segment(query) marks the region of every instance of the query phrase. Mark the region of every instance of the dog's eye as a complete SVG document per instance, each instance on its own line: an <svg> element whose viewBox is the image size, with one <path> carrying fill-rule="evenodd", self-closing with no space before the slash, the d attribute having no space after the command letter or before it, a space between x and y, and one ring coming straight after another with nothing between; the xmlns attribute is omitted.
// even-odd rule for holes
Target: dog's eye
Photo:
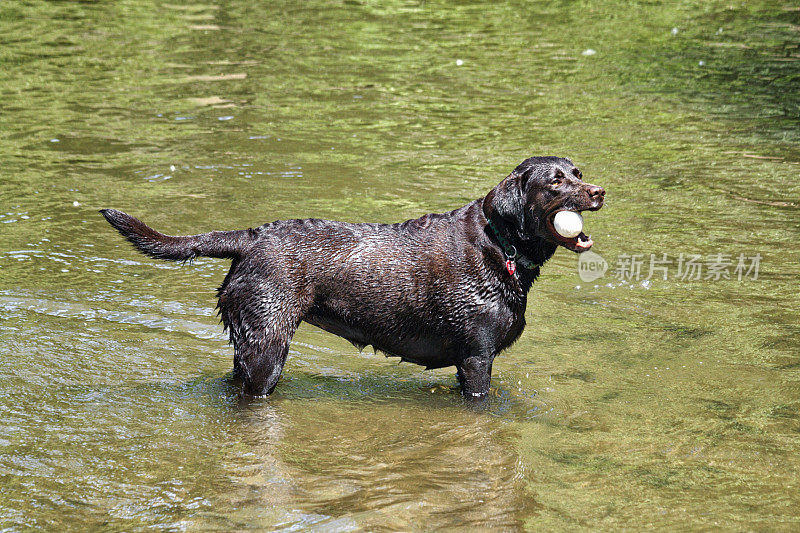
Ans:
<svg viewBox="0 0 800 533"><path fill-rule="evenodd" d="M550 182L551 186L556 187L560 186L562 183L562 179L558 177L554 177Z"/></svg>

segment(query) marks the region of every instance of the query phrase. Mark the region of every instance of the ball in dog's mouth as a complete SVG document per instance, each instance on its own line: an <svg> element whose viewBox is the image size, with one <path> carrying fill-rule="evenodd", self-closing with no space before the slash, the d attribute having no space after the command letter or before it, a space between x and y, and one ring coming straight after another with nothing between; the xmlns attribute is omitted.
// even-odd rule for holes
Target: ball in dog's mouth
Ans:
<svg viewBox="0 0 800 533"><path fill-rule="evenodd" d="M583 226L583 218L577 211L558 211L553 218L553 225L556 232L563 237L568 238L572 238L576 237L582 232Z"/></svg>
<svg viewBox="0 0 800 533"><path fill-rule="evenodd" d="M566 210L561 210L546 218L547 226L557 243L579 254L580 253L589 250L594 243L591 238L582 232L583 224L583 219L579 212Z"/></svg>

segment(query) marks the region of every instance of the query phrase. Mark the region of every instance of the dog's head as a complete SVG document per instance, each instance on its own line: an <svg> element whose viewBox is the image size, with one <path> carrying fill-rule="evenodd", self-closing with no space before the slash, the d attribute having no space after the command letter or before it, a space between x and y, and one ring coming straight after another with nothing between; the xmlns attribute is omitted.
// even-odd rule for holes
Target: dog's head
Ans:
<svg viewBox="0 0 800 533"><path fill-rule="evenodd" d="M589 250L594 242L582 232L577 237L567 238L558 234L553 225L553 220L558 211L594 211L602 208L605 192L603 188L582 181L582 174L569 159L556 157L532 157L524 161L505 179L487 195L483 210L487 217L497 216L517 233L516 237L524 241L537 237L579 253Z"/></svg>

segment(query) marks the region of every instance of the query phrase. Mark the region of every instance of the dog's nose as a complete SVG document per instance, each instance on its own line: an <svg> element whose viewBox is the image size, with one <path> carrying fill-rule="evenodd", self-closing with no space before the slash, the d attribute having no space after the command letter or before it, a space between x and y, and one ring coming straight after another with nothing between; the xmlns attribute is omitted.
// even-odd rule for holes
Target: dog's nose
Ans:
<svg viewBox="0 0 800 533"><path fill-rule="evenodd" d="M602 187L598 186L592 185L587 190L589 197L593 200L601 199L605 196L605 191Z"/></svg>

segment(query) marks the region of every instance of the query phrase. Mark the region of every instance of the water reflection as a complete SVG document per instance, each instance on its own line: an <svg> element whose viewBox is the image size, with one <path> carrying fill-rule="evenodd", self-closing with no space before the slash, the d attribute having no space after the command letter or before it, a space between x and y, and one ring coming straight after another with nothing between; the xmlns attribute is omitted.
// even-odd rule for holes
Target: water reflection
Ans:
<svg viewBox="0 0 800 533"><path fill-rule="evenodd" d="M242 439L255 454L253 465L259 471L241 477L239 482L244 483L253 476L273 477L279 472L284 484L257 484L263 504L285 508L288 521L277 525L288 526L293 512L302 511L304 521L339 528L408 530L463 527L515 528L538 506L525 484L522 464L496 420L447 405L452 402L378 401L370 399L350 402L346 407L336 400L277 400L252 403L240 412L237 428Z"/></svg>

